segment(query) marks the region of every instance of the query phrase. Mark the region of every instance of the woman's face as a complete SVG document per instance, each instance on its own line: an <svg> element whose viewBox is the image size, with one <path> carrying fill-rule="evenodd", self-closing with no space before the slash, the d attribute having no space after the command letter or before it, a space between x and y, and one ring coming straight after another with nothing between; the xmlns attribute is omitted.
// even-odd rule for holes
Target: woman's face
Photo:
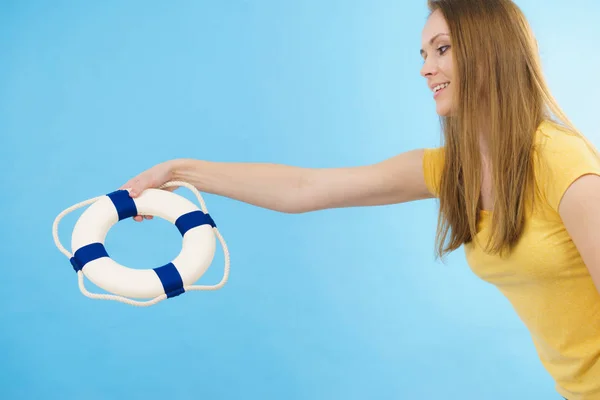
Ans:
<svg viewBox="0 0 600 400"><path fill-rule="evenodd" d="M437 9L429 17L424 27L422 34L422 45L421 54L424 60L423 66L420 72L422 76L426 78L429 89L432 91L436 105L436 111L439 116L448 116L451 112L454 86L452 85L453 71L453 64L449 31L448 26L441 12Z"/></svg>

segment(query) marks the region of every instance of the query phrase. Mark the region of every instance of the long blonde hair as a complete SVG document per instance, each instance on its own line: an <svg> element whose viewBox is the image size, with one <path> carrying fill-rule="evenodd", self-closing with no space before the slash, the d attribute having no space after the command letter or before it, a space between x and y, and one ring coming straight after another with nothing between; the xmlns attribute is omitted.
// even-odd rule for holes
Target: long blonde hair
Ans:
<svg viewBox="0 0 600 400"><path fill-rule="evenodd" d="M492 217L492 232L485 249L491 254L504 254L512 249L517 242L524 228L528 200L534 200L535 183L533 154L535 131L543 121L554 121L576 135L580 134L562 111L550 91L543 75L536 40L522 11L511 0L427 0L430 13L440 10L448 24L453 48L455 97L451 116L441 118L444 139L445 159L439 195L440 207L436 240L436 253L440 257L472 241L476 235L479 215L482 171L479 137L484 128L490 152L494 201Z"/></svg>

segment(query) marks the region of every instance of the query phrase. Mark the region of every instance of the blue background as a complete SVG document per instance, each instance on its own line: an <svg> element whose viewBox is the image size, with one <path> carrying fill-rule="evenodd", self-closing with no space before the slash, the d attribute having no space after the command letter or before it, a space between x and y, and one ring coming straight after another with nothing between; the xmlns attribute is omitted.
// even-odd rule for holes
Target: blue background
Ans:
<svg viewBox="0 0 600 400"><path fill-rule="evenodd" d="M4 399L428 399L558 399L553 382L538 361L530 337L508 303L493 287L478 280L467 268L461 248L444 264L433 259L436 207L434 200L392 206L330 210L298 215L278 213L214 195L203 195L230 249L232 258L230 281L220 292L190 292L147 309L89 299L79 292L75 272L53 243L51 227L55 217L71 204L112 191L133 176L158 162L183 157L220 161L271 162L310 167L336 167L372 163L410 149L439 145L441 135L432 97L419 73L421 30L426 18L426 1L256 1L1 1L0 6L0 134L2 269L0 284L0 389ZM555 96L579 128L595 143L600 144L600 130L597 125L600 58L598 48L600 5L593 0L554 1L520 0L540 42L545 70ZM161 219L139 224L126 220L111 228L105 246L116 261L135 268L152 268L170 261L178 254L182 241L175 227ZM223 256L219 245L215 261L200 283L215 284L223 274ZM70 232L80 212L65 217L59 229L63 245L70 247ZM193 199L186 189L177 192Z"/></svg>

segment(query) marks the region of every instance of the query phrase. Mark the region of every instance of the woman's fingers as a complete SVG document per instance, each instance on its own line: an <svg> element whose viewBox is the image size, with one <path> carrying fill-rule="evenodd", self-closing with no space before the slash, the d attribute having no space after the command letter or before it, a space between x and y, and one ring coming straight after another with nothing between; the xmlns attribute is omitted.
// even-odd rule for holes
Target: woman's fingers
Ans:
<svg viewBox="0 0 600 400"><path fill-rule="evenodd" d="M135 179L132 183L130 187L130 195L133 199L134 198L138 197L144 190L150 186L144 180L140 179Z"/></svg>
<svg viewBox="0 0 600 400"><path fill-rule="evenodd" d="M131 198L137 198L145 190L151 188L158 188L168 180L169 173L168 164L164 163L157 165L129 180L128 182L121 186L121 189L127 189ZM141 222L145 219L149 220L153 218L153 216L142 215L133 216L134 221ZM177 189L177 187L168 187L163 189L171 192Z"/></svg>
<svg viewBox="0 0 600 400"><path fill-rule="evenodd" d="M134 221L138 222L142 222L144 219L149 220L153 219L153 216L149 215L135 215L137 216L133 217Z"/></svg>

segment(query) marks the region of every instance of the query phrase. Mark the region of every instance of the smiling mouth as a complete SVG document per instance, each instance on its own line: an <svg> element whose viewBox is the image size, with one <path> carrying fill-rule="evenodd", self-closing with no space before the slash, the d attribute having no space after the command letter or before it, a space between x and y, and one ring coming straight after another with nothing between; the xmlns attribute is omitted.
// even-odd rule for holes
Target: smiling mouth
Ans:
<svg viewBox="0 0 600 400"><path fill-rule="evenodd" d="M436 86L433 88L434 96L435 97L439 95L443 90L449 86L450 82L447 82Z"/></svg>

